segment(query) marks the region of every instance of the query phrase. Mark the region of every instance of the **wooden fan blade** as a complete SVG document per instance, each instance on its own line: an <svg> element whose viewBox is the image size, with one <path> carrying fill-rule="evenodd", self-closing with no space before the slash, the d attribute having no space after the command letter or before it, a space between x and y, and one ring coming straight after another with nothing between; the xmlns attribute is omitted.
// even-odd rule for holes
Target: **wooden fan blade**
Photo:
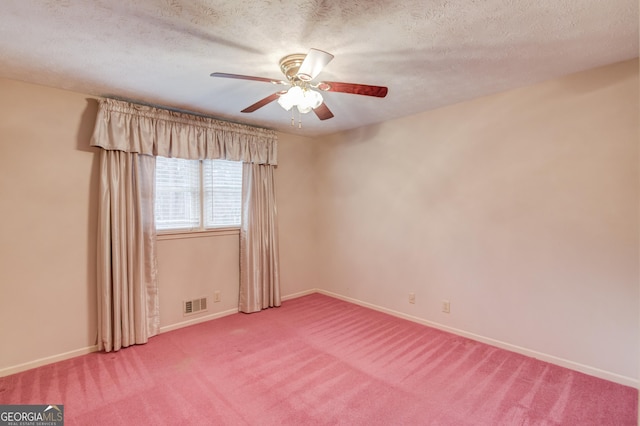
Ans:
<svg viewBox="0 0 640 426"><path fill-rule="evenodd" d="M277 92L264 98L246 108L241 111L243 113L249 113L253 112L262 107L272 102L278 98L282 92Z"/></svg>
<svg viewBox="0 0 640 426"><path fill-rule="evenodd" d="M297 71L297 77L304 81L312 81L334 57L332 54L316 49L311 48Z"/></svg>
<svg viewBox="0 0 640 426"><path fill-rule="evenodd" d="M313 110L317 116L320 120L325 120L334 117L333 113L331 112L324 102L321 105L314 109Z"/></svg>
<svg viewBox="0 0 640 426"><path fill-rule="evenodd" d="M370 96L383 98L387 95L388 89L387 87L358 84L339 82L322 82L317 85L318 89L331 92L338 92Z"/></svg>
<svg viewBox="0 0 640 426"><path fill-rule="evenodd" d="M260 77L242 75L226 73L214 72L209 76L216 77L247 80L256 81L267 82L275 84L289 84L283 81Z"/></svg>

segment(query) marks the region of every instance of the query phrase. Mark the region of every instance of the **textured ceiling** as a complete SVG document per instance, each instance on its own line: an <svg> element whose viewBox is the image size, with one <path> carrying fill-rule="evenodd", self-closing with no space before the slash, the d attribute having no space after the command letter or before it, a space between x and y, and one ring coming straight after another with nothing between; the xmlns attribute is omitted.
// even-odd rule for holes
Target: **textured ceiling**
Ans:
<svg viewBox="0 0 640 426"><path fill-rule="evenodd" d="M0 76L94 95L113 97L206 114L215 117L309 136L325 134L400 117L638 56L638 0L434 0L372 1L358 0L147 0L125 1L101 0L2 0L0 19ZM282 79L278 64L280 58L290 53L306 53L310 47L328 51L336 56L316 79L387 86L390 94L384 99L341 93L324 93L325 101L336 117L322 122L312 113L302 116L302 129L290 127L291 114L274 102L248 115L239 111L279 89L265 82L211 78L212 71Z"/></svg>

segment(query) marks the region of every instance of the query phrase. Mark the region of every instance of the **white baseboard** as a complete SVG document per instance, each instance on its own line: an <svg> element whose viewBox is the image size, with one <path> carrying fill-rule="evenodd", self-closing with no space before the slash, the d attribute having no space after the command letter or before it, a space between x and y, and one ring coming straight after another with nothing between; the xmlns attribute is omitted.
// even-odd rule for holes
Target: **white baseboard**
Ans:
<svg viewBox="0 0 640 426"><path fill-rule="evenodd" d="M95 352L98 350L97 344L87 347L38 359L20 364L0 369L0 377L3 377L46 365L62 361ZM196 318L190 320L167 326L161 327L159 332L163 333L207 321L233 314L238 312L237 308Z"/></svg>
<svg viewBox="0 0 640 426"><path fill-rule="evenodd" d="M212 320L240 312L238 308L235 308L224 311L203 316L178 323L166 326L160 328L160 333L164 333L200 323ZM307 295L312 294L318 291L315 289L305 291L301 292L283 296L282 295L281 300L288 300L293 299Z"/></svg>
<svg viewBox="0 0 640 426"><path fill-rule="evenodd" d="M312 289L305 291L283 296L282 300L289 300L315 293L319 293L388 314L474 340L517 353L600 378L624 385L638 388L640 384L639 380L578 363L483 336L461 330L366 302L321 289ZM0 377L6 376L49 364L65 360L97 351L97 344L83 348L0 369ZM160 333L164 333L237 313L239 309L235 308L226 311L215 313L174 324L160 328Z"/></svg>
<svg viewBox="0 0 640 426"><path fill-rule="evenodd" d="M97 345L87 347L39 359L0 369L0 377L3 377L57 362L62 361L97 351ZM234 314L240 311L236 308L203 316L202 316L185 321L161 327L159 332L164 333L215 319ZM289 295L283 296L281 300L288 300L318 292L314 289Z"/></svg>
<svg viewBox="0 0 640 426"><path fill-rule="evenodd" d="M236 308L228 310L207 315L195 318L189 320L174 324L166 326L160 328L160 333L163 333L175 330L189 326L223 317L234 314L240 311Z"/></svg>
<svg viewBox="0 0 640 426"><path fill-rule="evenodd" d="M513 352L527 356L556 365L583 373L616 383L636 388L640 387L640 381L636 379L578 363L551 355L539 352L501 341L461 330L383 307L328 291L316 288L315 292L342 300L385 313L414 322L441 330Z"/></svg>
<svg viewBox="0 0 640 426"><path fill-rule="evenodd" d="M293 299L311 294L319 292L317 289L310 289L312 290L308 290L283 296L280 299L284 301Z"/></svg>
<svg viewBox="0 0 640 426"><path fill-rule="evenodd" d="M93 345L87 347L51 356L38 359L24 363L0 369L0 377L3 377L21 372L46 365L84 355L97 351L97 345Z"/></svg>

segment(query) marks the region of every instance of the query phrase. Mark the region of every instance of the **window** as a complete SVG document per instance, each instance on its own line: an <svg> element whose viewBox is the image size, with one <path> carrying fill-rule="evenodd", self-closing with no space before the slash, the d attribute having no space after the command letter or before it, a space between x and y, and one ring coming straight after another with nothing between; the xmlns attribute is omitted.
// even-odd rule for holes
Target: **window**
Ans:
<svg viewBox="0 0 640 426"><path fill-rule="evenodd" d="M155 217L157 230L201 230L225 227L236 227L240 225L241 212L242 162L219 160L192 160L156 157Z"/></svg>

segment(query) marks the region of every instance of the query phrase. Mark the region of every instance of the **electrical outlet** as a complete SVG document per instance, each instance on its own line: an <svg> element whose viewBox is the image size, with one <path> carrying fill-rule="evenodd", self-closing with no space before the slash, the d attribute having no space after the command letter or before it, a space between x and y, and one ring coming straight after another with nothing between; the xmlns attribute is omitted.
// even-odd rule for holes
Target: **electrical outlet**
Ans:
<svg viewBox="0 0 640 426"><path fill-rule="evenodd" d="M219 291L215 291L214 294L214 303L221 302L221 292Z"/></svg>
<svg viewBox="0 0 640 426"><path fill-rule="evenodd" d="M447 300L443 300L442 303L442 312L446 313L450 313L450 302Z"/></svg>
<svg viewBox="0 0 640 426"><path fill-rule="evenodd" d="M409 293L409 303L411 304L415 304L415 293Z"/></svg>

